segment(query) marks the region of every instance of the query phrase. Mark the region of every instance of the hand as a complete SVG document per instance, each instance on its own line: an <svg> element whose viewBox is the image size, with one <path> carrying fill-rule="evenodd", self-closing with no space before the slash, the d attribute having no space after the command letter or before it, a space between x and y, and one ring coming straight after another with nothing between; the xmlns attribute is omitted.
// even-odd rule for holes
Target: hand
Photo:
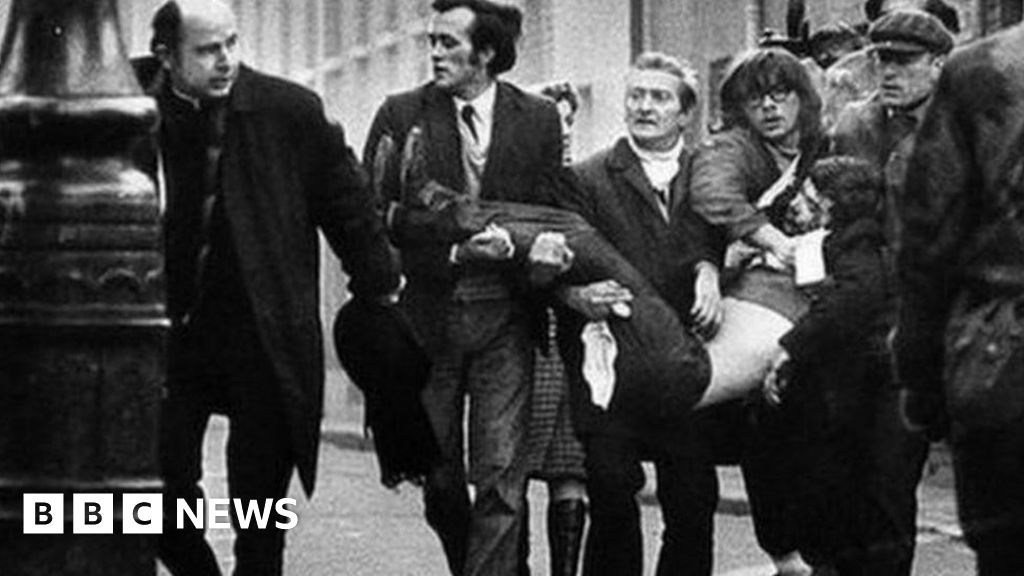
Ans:
<svg viewBox="0 0 1024 576"><path fill-rule="evenodd" d="M910 431L920 433L933 442L942 440L949 433L949 421L946 413L944 397L940 394L920 392L905 388L900 390L899 404L904 426Z"/></svg>
<svg viewBox="0 0 1024 576"><path fill-rule="evenodd" d="M488 225L486 229L472 236L457 246L454 256L455 263L462 263L476 261L498 261L511 259L514 252L514 247L512 243L510 234L506 229L493 225Z"/></svg>
<svg viewBox="0 0 1024 576"><path fill-rule="evenodd" d="M567 244L565 236L560 233L545 232L538 235L531 246L527 259L530 267L529 280L535 286L543 286L551 283L556 278L570 269L574 259L574 254Z"/></svg>
<svg viewBox="0 0 1024 576"><path fill-rule="evenodd" d="M747 241L765 250L784 267L792 268L795 264L795 256L796 242L771 224L765 224L746 237Z"/></svg>
<svg viewBox="0 0 1024 576"><path fill-rule="evenodd" d="M762 385L762 394L765 400L770 406L777 407L782 404L784 394L789 384L789 375L788 364L790 361L790 356L785 350L781 350L774 359Z"/></svg>
<svg viewBox="0 0 1024 576"><path fill-rule="evenodd" d="M697 264L697 276L694 289L694 302L690 311L691 317L699 333L706 338L713 337L721 324L724 314L719 284L719 276L717 267L710 263L703 261Z"/></svg>
<svg viewBox="0 0 1024 576"><path fill-rule="evenodd" d="M634 299L630 291L613 280L607 280L583 286L576 286L568 287L562 291L561 297L568 307L578 312L589 320L596 321L604 320L613 314L620 317L628 317L630 313L628 303Z"/></svg>

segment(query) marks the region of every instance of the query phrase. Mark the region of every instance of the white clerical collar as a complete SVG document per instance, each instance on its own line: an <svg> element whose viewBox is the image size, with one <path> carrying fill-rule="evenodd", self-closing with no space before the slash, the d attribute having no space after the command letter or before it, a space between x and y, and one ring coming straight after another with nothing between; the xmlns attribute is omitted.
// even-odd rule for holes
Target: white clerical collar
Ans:
<svg viewBox="0 0 1024 576"><path fill-rule="evenodd" d="M679 159L685 146L685 139L681 133L678 140L670 149L662 151L649 150L638 145L632 136L628 136L627 140L634 153L644 162L678 162Z"/></svg>

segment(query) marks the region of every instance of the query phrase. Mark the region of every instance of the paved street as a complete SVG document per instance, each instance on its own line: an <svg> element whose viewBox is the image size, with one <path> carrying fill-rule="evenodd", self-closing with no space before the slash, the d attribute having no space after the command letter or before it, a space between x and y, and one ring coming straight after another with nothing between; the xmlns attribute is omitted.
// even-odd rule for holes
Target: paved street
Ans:
<svg viewBox="0 0 1024 576"><path fill-rule="evenodd" d="M322 447L318 491L313 501L305 501L296 482L291 491L299 503L299 524L288 536L286 574L297 576L443 576L447 574L438 543L422 519L419 490L406 486L394 493L380 486L373 453L352 448L352 434L330 434ZM973 574L971 552L956 538L950 489L930 483L922 487L921 529L915 576L959 576ZM742 498L742 488L735 469L726 468L721 471L723 482L723 512L717 515L716 574L727 576L771 576L767 558L757 549ZM545 496L542 484L534 483L530 497L532 510L531 565L535 575L547 574L543 521ZM208 441L206 482L210 496L225 496L222 450L225 420L215 418ZM644 506L645 540L647 547L647 573L652 573L660 522L656 506ZM208 532L223 563L225 574L230 574L231 554L231 531Z"/></svg>

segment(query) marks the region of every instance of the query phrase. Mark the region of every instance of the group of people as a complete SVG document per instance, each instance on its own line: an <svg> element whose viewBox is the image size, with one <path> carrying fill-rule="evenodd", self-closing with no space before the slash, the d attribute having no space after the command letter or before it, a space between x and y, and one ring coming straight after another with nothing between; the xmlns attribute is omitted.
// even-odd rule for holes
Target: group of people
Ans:
<svg viewBox="0 0 1024 576"><path fill-rule="evenodd" d="M1016 294L1021 267L1012 245L981 259L967 249L989 222L1017 215L1004 175L1021 157L1024 118L1023 31L979 43L950 58L954 38L943 22L925 10L882 10L866 33L878 91L827 122L811 66L782 47L765 47L737 56L720 87L722 127L699 145L685 138L699 105L699 84L689 64L653 51L637 56L624 80L625 135L592 157L567 167L559 105L498 78L515 65L523 14L512 6L487 0L433 0L428 33L432 78L422 86L388 97L372 121L361 164L311 91L239 64L235 15L218 0L169 0L153 17L152 57L138 62L138 77L160 106L159 157L167 194L166 238L170 334L167 391L161 415L161 461L168 499L199 497L202 438L211 413L229 415L228 478L230 496L256 500L284 498L295 468L307 493L314 489L323 389L317 230L341 258L354 300L403 317L431 363L421 399L439 450L422 482L425 514L454 576L528 574L527 482L537 476L551 485L548 526L552 575L575 575L581 554L584 575L630 576L644 572L638 493L645 481L642 462L653 461L664 525L656 574L711 575L718 463L739 463L745 476L757 539L782 575L910 575L916 534L916 492L930 442L951 434L964 527L982 575L1024 574L1024 561L1014 548L1024 541L1024 416L1016 412L1001 427L978 427L946 418L942 368L945 321L979 302ZM201 531L166 527L158 554L173 574L198 576L221 573ZM281 574L284 532L237 528L235 574ZM652 366L624 325L653 323L681 360L670 369ZM555 348L564 365L564 393L537 405L536 364ZM605 240L588 250L559 234L529 235L515 220L558 220L561 231L595 231ZM670 390L637 382L681 367L687 374ZM645 316L650 299L674 321L660 324ZM504 219L474 219L480 207L500 207ZM658 393L685 410L657 410Z"/></svg>

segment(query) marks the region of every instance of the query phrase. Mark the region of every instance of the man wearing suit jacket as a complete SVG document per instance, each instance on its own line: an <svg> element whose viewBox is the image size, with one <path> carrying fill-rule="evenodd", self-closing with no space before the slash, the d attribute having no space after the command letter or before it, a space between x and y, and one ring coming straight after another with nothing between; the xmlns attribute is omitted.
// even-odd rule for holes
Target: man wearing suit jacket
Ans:
<svg viewBox="0 0 1024 576"><path fill-rule="evenodd" d="M203 437L210 414L217 411L230 417L227 463L230 497L259 505L285 497L295 467L308 494L313 491L322 407L324 370L319 312L319 250L317 230L322 230L352 279L349 286L356 298L375 300L397 290L398 279L383 225L353 154L346 148L340 129L326 121L320 99L299 85L258 73L238 63L236 18L228 5L215 1L172 0L160 7L153 20L152 59L139 63L140 80L157 100L161 118L158 135L167 196L165 233L168 310L171 321L167 394L162 406L160 455L165 484L165 526L160 542L160 557L173 574L193 576L220 575L217 562L201 531L175 529L175 498L199 499ZM235 574L281 574L285 532L274 525L287 519L272 513L268 528L239 529L235 543Z"/></svg>
<svg viewBox="0 0 1024 576"><path fill-rule="evenodd" d="M514 252L506 231L494 227L456 244L415 226L402 203L401 169L383 156L387 142L402 150L413 127L421 131L429 179L473 198L531 203L542 202L562 159L560 120L555 105L495 78L514 65L522 15L518 9L481 0L435 0L429 30L433 80L426 85L388 98L374 117L363 160L377 172L378 164L387 164L380 181L381 192L392 204L389 217L391 237L400 251L407 282L402 304L434 364L423 398L442 449L442 461L427 477L424 491L426 519L439 536L452 573L457 576L517 574L523 569L524 553L527 426L538 318L524 291L520 267L526 255ZM467 395L469 400L469 470L465 470L463 427ZM475 499L470 503L467 482L475 485Z"/></svg>
<svg viewBox="0 0 1024 576"><path fill-rule="evenodd" d="M687 198L691 153L682 135L698 99L695 74L673 57L654 52L639 56L626 78L625 115L628 136L575 167L580 186L559 188L559 206L578 212L616 248L694 328L712 334L721 320L717 264L721 250L708 225L689 210ZM579 370L569 371L577 427L586 448L587 488L591 503L591 523L584 559L584 575L637 576L643 573L640 515L635 496L645 482L640 460L653 460L658 471L658 495L666 522L657 574L711 575L713 518L717 491L714 467L701 458L689 423L641 421L617 410L614 403L606 410L596 406ZM615 313L613 305L628 305L633 294L612 280L563 289L562 300L578 313L574 327L571 319L560 328L566 366L581 366L580 331L584 322L603 321Z"/></svg>

